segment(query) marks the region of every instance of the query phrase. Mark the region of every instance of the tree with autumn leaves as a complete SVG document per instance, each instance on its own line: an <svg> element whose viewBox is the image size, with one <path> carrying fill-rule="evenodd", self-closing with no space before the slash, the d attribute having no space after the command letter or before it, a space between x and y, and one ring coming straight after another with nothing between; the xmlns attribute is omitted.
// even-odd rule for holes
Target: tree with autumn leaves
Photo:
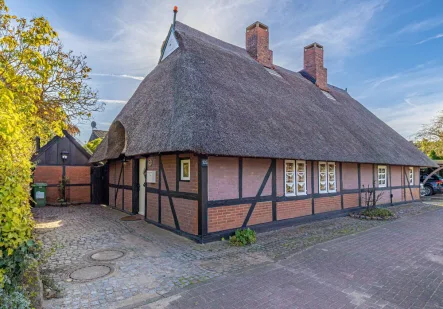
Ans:
<svg viewBox="0 0 443 309"><path fill-rule="evenodd" d="M0 0L0 178L0 288L5 289L12 286L15 280L19 280L22 269L15 261L22 261L26 254L34 251L35 243L32 237L33 221L30 209L30 186L32 174L31 157L35 151L34 138L39 135L43 141L47 141L55 135L61 135L64 128L73 133L79 132L75 123L90 117L92 111L100 110L102 106L97 103L97 93L86 84L91 69L86 65L85 56L75 56L72 51L65 51L57 34L45 18L39 17L28 20L10 14L4 0Z"/></svg>

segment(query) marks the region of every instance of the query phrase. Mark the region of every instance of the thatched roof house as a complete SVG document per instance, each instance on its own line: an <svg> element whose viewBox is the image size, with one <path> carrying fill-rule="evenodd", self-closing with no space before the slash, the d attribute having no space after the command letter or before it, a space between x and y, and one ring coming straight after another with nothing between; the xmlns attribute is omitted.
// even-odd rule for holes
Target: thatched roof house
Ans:
<svg viewBox="0 0 443 309"><path fill-rule="evenodd" d="M361 205L361 185L379 183L381 187L390 189L386 204L395 201L393 190L400 189L398 202L406 200L406 186L411 192L411 197L416 198L418 190L418 167L436 165L429 158L349 95L346 91L327 83L327 72L323 65L323 47L316 42L304 48L305 60L304 71L294 72L274 64L269 46L269 28L258 21L246 29L246 49L219 40L177 21L171 28L162 48L161 58L155 69L146 77L112 124L106 137L92 157L91 162L108 161L111 167L123 157L136 160L132 172L139 174L146 170L155 172L151 183L137 176L132 176L133 182L146 182L147 191L141 192L145 197L142 202L139 193L131 195L134 206L116 205L129 211L142 213L148 221L203 238L239 227L254 224L269 224L275 221L309 215L324 211L340 210ZM180 202L176 198L174 207L170 192L192 200L194 194L196 205L186 208L196 225L189 224L187 230L179 227L180 215L176 211ZM232 209L250 204L235 217L236 223L221 224L211 217L211 208L226 209L225 218L230 218ZM182 191L183 166L181 158L186 158L191 177L196 183L195 187ZM166 158L176 172L170 174L174 182L163 190L168 172L161 158ZM338 196L339 203L330 199L327 203L339 206L319 206L319 211L315 210L315 201L327 197ZM169 212L173 221L163 218L161 197L169 197ZM122 187L118 169L113 180L115 191ZM266 218L257 217L254 212L255 206L260 203ZM157 194L159 198L150 207L149 194ZM390 177L398 177L398 185L392 186ZM346 205L346 189L353 201ZM296 162L298 175L292 174ZM281 204L280 217L278 202L293 204ZM363 170L372 178L366 179ZM139 167L147 162L149 167Z"/></svg>

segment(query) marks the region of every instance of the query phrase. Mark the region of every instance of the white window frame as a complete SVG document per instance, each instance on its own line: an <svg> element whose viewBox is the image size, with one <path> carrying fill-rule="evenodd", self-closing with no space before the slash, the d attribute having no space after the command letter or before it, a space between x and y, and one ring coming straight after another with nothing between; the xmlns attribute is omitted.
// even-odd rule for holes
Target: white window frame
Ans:
<svg viewBox="0 0 443 309"><path fill-rule="evenodd" d="M387 178L388 174L387 170L387 166L383 165L378 165L377 170L377 183L379 188L383 188L387 187ZM380 170L383 169L386 171L383 173L381 173ZM379 176L384 175L384 179L379 178L381 177ZM379 181L384 180L384 184L379 183L381 182Z"/></svg>
<svg viewBox="0 0 443 309"><path fill-rule="evenodd" d="M320 161L318 164L318 189L320 194L329 193L336 193L337 191L336 176L336 164L337 163L333 162ZM333 165L333 175L334 189L329 189L329 183L331 182L330 175L330 168L329 170L330 165ZM325 190L321 190L321 181L320 183L321 175L323 173L325 173ZM321 171L321 165L325 165L325 172L322 172Z"/></svg>
<svg viewBox="0 0 443 309"><path fill-rule="evenodd" d="M296 194L296 161L294 160L285 160L284 163L284 171L285 175L284 188L285 196L295 196ZM293 174L292 177L293 181L292 182L293 188L293 192L287 192L288 178L288 173L292 173ZM287 163L292 163L294 167L294 169L292 172L288 172L286 168L287 168Z"/></svg>
<svg viewBox="0 0 443 309"><path fill-rule="evenodd" d="M414 169L413 167L409 167L409 172L408 177L409 181L409 185L414 185Z"/></svg>
<svg viewBox="0 0 443 309"><path fill-rule="evenodd" d="M306 165L306 161L302 160L297 160L295 164L295 189L296 195L307 195L307 180ZM304 181L305 182L300 182L300 183L304 183L304 190L303 192L299 192L298 189L299 182L298 179L299 173L303 173ZM302 163L304 168L302 172L299 172L298 169L298 165Z"/></svg>
<svg viewBox="0 0 443 309"><path fill-rule="evenodd" d="M191 177L191 170L190 159L181 159L180 162L180 180L183 181L190 181ZM189 169L189 174L186 178L183 173L184 173L184 168L183 168L185 163L188 163Z"/></svg>
<svg viewBox="0 0 443 309"><path fill-rule="evenodd" d="M307 195L307 182L306 161L302 160L285 160L284 163L284 171L285 175L284 188L285 196L298 196ZM288 163L292 163L295 169L291 172L287 172L287 165ZM304 184L304 191L300 192L298 191L298 187L299 183L305 183ZM298 182L298 177L300 172L304 178L304 182ZM293 192L287 192L287 186L288 184L293 186ZM303 164L303 171L298 172L298 166L299 164ZM288 174L291 173L293 181L292 182L288 182Z"/></svg>

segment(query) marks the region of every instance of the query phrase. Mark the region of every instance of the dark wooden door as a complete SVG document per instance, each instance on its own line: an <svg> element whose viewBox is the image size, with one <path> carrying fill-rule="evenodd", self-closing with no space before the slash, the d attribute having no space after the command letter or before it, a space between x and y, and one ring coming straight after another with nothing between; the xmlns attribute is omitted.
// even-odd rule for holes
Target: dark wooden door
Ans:
<svg viewBox="0 0 443 309"><path fill-rule="evenodd" d="M96 166L92 167L92 175L91 179L92 183L92 203L97 204L104 204L108 205L109 201L109 169L108 164L101 166Z"/></svg>

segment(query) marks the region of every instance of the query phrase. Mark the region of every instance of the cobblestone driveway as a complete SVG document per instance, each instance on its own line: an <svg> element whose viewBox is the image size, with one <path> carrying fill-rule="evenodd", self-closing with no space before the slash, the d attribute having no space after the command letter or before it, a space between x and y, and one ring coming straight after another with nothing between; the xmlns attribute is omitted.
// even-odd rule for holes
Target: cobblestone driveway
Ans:
<svg viewBox="0 0 443 309"><path fill-rule="evenodd" d="M347 236L314 246L281 261L237 274L225 276L143 307L139 309L158 308L202 308L206 309L217 308L252 308L256 309L275 308L443 308L443 209L432 213L427 213L394 222L359 234Z"/></svg>
<svg viewBox="0 0 443 309"><path fill-rule="evenodd" d="M141 221L127 222L119 219L127 214L101 206L83 205L68 208L56 207L37 208L33 210L37 223L36 230L46 249L56 246L56 251L43 266L43 272L50 275L63 290L64 298L47 300L44 308L133 308L181 291L184 286L188 288L216 277L225 276L259 266L274 265L277 275L284 264L273 263L316 243L386 224L381 221L364 221L348 218L339 218L281 230L259 235L257 244L244 248L230 247L225 241L201 245ZM69 272L84 266L95 265L109 265L115 271L110 275L90 282L78 282L69 278ZM435 210L437 206L417 203L390 208L403 218L420 213ZM113 249L125 251L125 255L113 261L99 263L91 261L88 257L101 249ZM266 282L268 278L252 278L260 283ZM346 256L331 256L330 259L344 259ZM359 248L367 245L354 244ZM299 273L301 268L295 269L295 273ZM276 277L270 274L270 278ZM241 281L239 276L236 280Z"/></svg>

